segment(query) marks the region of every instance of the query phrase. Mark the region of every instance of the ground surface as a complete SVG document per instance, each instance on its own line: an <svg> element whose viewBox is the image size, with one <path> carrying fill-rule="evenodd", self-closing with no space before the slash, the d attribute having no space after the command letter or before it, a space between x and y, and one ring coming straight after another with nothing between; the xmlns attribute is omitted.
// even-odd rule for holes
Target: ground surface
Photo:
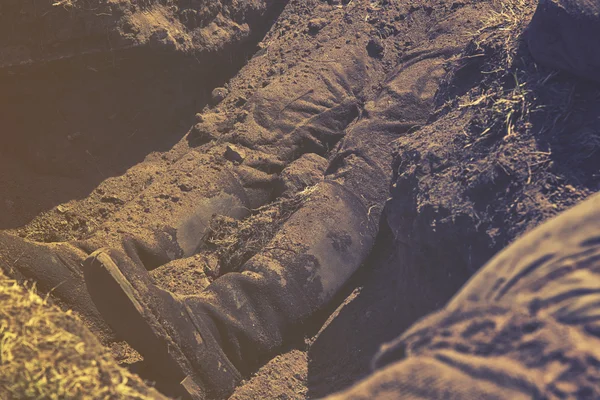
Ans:
<svg viewBox="0 0 600 400"><path fill-rule="evenodd" d="M321 397L352 384L369 372L371 358L381 343L397 336L415 320L440 306L493 254L527 230L600 189L600 138L598 134L598 87L535 65L520 37L535 8L535 1L511 0L481 9L480 27L469 33L470 41L461 56L448 63L445 84L437 96L437 109L428 124L398 139L390 148L396 155L391 191L380 236L375 252L326 312L312 320L313 332L301 346L275 358L235 392L234 399L300 399ZM211 26L217 15L228 17L236 13L214 10L201 22L191 23L182 4L173 23L187 26L180 30L185 37L169 48L170 31L161 35L169 49L163 54L136 50L154 36L138 32L136 40L122 34L121 18L107 21L126 48L132 42L134 50L119 52L116 57L56 61L40 66L19 52L12 64L33 63L26 67L0 69L0 86L13 100L0 108L5 134L17 138L0 151L0 202L7 212L0 215L0 228L33 240L46 242L81 239L140 192L156 172L166 167L186 149L176 145L192 125L194 116L209 102L209 93L232 77L254 49L261 58L227 84L236 94L223 106L233 112L240 108L239 98L246 98L306 57L318 56L319 40L354 40L366 47L371 38L348 34L360 23L384 46L383 69L391 69L399 55L411 48L411 39L447 10L459 9L470 2L438 1L315 1L293 1L257 48L247 44L246 53L229 59L227 69L219 68L232 53L222 48L241 43L233 24L220 24L222 42L195 41L194 29ZM190 282L197 276L202 287L210 281L197 266L215 261L189 259L152 271L159 285L181 293L192 293L197 287ZM111 346L117 360L151 379L139 357L123 342ZM284 32L286 45L276 49L268 47L271 32ZM65 58L60 44L54 53L34 53L37 58ZM316 39L308 26L311 20L327 33ZM194 48L213 48L208 54L196 52L202 63L188 57ZM256 27L257 36L267 30L272 19L264 18ZM320 13L334 9L334 18L319 22ZM415 29L406 30L405 20L413 21ZM244 26L243 18L233 17L236 26ZM258 10L270 2L254 2Z"/></svg>

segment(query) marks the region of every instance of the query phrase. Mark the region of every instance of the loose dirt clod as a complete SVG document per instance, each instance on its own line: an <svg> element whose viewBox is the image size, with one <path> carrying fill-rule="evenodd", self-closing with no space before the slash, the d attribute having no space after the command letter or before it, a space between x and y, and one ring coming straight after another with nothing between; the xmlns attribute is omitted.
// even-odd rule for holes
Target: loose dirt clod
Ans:
<svg viewBox="0 0 600 400"><path fill-rule="evenodd" d="M211 97L213 105L217 105L223 101L226 97L228 93L228 89L221 87L214 89L211 94Z"/></svg>
<svg viewBox="0 0 600 400"><path fill-rule="evenodd" d="M370 56L378 58L382 57L384 52L384 46L382 42L379 38L371 38L368 43L367 46L367 50Z"/></svg>

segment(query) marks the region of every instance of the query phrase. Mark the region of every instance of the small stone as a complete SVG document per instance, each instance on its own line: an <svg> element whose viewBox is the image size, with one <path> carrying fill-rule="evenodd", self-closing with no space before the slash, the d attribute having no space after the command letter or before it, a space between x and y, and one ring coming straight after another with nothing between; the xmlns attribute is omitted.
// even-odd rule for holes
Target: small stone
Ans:
<svg viewBox="0 0 600 400"><path fill-rule="evenodd" d="M382 58L383 56L384 50L384 46L380 38L376 37L370 39L367 45L367 51L369 55L370 56L376 58Z"/></svg>
<svg viewBox="0 0 600 400"><path fill-rule="evenodd" d="M246 152L242 149L238 147L233 145L229 145L226 149L225 155L224 155L226 159L232 162L238 163L242 163L245 159L247 155L246 156Z"/></svg>
<svg viewBox="0 0 600 400"><path fill-rule="evenodd" d="M308 26L309 32L313 34L316 34L328 24L328 20L324 18L317 18L309 21Z"/></svg>
<svg viewBox="0 0 600 400"><path fill-rule="evenodd" d="M211 94L212 101L214 105L216 105L222 102L226 97L229 93L229 92L226 88L222 87L218 87L213 90Z"/></svg>
<svg viewBox="0 0 600 400"><path fill-rule="evenodd" d="M181 184L178 186L181 191L184 192L189 192L193 190L193 187L190 185L186 183L182 184Z"/></svg>
<svg viewBox="0 0 600 400"><path fill-rule="evenodd" d="M104 196L101 198L101 202L106 203L114 204L117 205L121 205L125 204L125 201L116 196L112 195L106 195L108 196Z"/></svg>
<svg viewBox="0 0 600 400"><path fill-rule="evenodd" d="M201 123L204 122L204 117L202 113L197 113L195 116L196 121L197 123Z"/></svg>

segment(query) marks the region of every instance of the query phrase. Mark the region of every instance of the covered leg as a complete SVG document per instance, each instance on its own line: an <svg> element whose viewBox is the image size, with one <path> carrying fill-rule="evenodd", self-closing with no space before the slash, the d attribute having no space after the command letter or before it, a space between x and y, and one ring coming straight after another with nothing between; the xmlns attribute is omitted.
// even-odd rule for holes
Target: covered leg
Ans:
<svg viewBox="0 0 600 400"><path fill-rule="evenodd" d="M123 205L90 235L80 242L68 244L49 244L33 243L2 235L0 239L0 253L5 254L0 264L8 272L38 282L40 288L51 291L69 307L94 316L97 312L86 307L90 302L71 296L76 292L86 296L80 268L84 256L102 247L109 247L129 255L132 260L149 270L173 259L192 255L203 249L202 237L214 213L239 218L274 198L281 170L304 154L316 152L323 156L343 137L345 129L358 115L361 100L383 76L381 62L368 56L364 45L353 45L350 53L340 46L347 40L341 36L332 41L325 31L325 46L316 46L312 41L297 38L295 52L312 55L312 68L299 62L294 65L286 62L281 76L272 76L270 58L260 54L230 83L231 95L213 109L201 115L199 124L170 151L162 155L166 162L159 168L142 164L135 167L150 172L144 190ZM288 49L292 34L281 30L268 39L270 54ZM55 255L55 248L69 248L71 263L49 262ZM296 15L295 7L306 7L300 4L289 6L288 14ZM32 257L19 257L24 252Z"/></svg>
<svg viewBox="0 0 600 400"><path fill-rule="evenodd" d="M361 114L349 112L357 107L352 95L372 81L364 72L366 63L372 63L367 53L355 55L356 48L346 49L343 43L327 43L324 47L341 56L340 61L334 60L330 63L315 62L314 68L303 68L308 73L270 85L250 100L248 123L234 128L228 138L246 145L251 137L259 137L254 143L262 150L279 149L285 157L312 149L317 152L333 147L332 156L323 181L317 185L308 201L283 226L271 243L244 265L241 273L229 273L218 278L201 294L182 299L153 285L145 271L112 250L101 250L87 259L85 271L87 284L94 300L109 323L149 359L179 365L177 378L191 397L209 396L223 397L230 393L241 378L277 352L295 336L303 335L302 324L324 306L364 261L372 248L384 203L387 198L392 161L391 143L396 136L425 123L433 104L433 98L444 71L443 62L458 50L440 35L440 43L416 50L402 58L399 66L390 73L379 94L367 101ZM315 115L314 111L333 102L339 104ZM283 94L285 100L273 107L273 99L281 99ZM347 121L352 114L358 119ZM321 77L315 80L315 70ZM121 293L109 297L106 293Z"/></svg>
<svg viewBox="0 0 600 400"><path fill-rule="evenodd" d="M7 274L20 280L34 281L41 293L50 293L66 307L74 310L80 314L94 331L110 336L110 329L106 326L88 294L82 271L83 262L89 254L101 247L109 246L125 254L142 268L150 270L174 259L195 254L202 246L202 238L213 215L218 214L239 218L248 214L252 205L241 180L233 169L224 162L209 169L205 166L215 161L215 155L190 152L185 157L177 162L149 185L144 192L131 201L91 235L82 241L57 243L37 243L0 232L0 266ZM170 184L176 175L186 176L190 189L183 190ZM265 197L269 196L268 189L264 189Z"/></svg>
<svg viewBox="0 0 600 400"><path fill-rule="evenodd" d="M177 366L173 379L180 381L191 398L203 398L205 389L209 396L223 397L230 393L243 375L247 375L298 333L303 322L331 298L368 255L376 234L376 224L368 214L368 210L356 196L335 182L325 182L318 185L304 207L294 214L265 250L248 261L242 273L229 273L219 278L200 295L180 298L153 285L147 272L117 251L106 249L93 253L87 261L84 269L90 293L110 325L152 362Z"/></svg>

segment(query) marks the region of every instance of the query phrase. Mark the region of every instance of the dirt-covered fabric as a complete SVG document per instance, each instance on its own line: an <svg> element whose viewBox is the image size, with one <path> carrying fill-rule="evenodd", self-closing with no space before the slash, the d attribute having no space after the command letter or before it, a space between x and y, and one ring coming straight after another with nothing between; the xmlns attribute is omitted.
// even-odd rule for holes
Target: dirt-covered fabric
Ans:
<svg viewBox="0 0 600 400"><path fill-rule="evenodd" d="M528 45L534 57L539 63L552 68L563 70L578 76L600 82L600 45L597 39L600 35L600 4L594 0L541 0L528 30Z"/></svg>
<svg viewBox="0 0 600 400"><path fill-rule="evenodd" d="M285 162L310 151L330 156L330 163L321 182L300 209L286 222L268 245L242 267L242 272L228 273L218 278L199 295L187 297L185 301L197 326L214 325L213 334L220 345L213 353L223 352L226 358L223 363L246 375L301 333L298 329L307 318L324 307L366 258L374 242L388 187L392 157L388 145L395 137L424 124L433 107L434 95L443 75L443 62L461 50L460 42L455 41L441 28L436 40L402 57L398 66L388 74L379 93L361 104L360 100L372 83L373 58L366 49L357 48L348 43L339 47L345 56L323 66L311 68L304 66L304 74L297 77L295 68L247 100L244 114L234 123L214 112L204 114L190 139L219 137L234 143L225 155L237 163L237 171L245 188L257 186L249 169L240 174L240 167L253 168L264 173L274 166L273 157ZM222 372L202 363L203 350L196 354L191 349L185 356L202 377L201 382L220 382L224 391L233 384L223 384ZM183 337L179 346L193 349L195 345ZM252 153L263 154L263 159L251 157ZM163 314L164 324L168 324L169 317ZM336 45L327 54L336 54ZM259 182L260 174L254 173Z"/></svg>
<svg viewBox="0 0 600 400"><path fill-rule="evenodd" d="M42 290L51 291L69 305L97 319L96 311L88 305L79 270L84 255L106 246L118 249L151 270L174 259L192 256L203 247L202 239L214 214L240 218L246 216L249 210L269 202L277 189L278 174L287 164L307 153L318 153L326 157L344 135L345 129L358 115L359 102L383 77L381 60L370 57L364 44L346 43L343 36L327 42L315 51L314 60L292 66L269 85L254 86L253 95L246 100L242 112L231 103L239 103L242 90L246 92L248 81L238 80L240 87L231 87L228 98L199 117L200 122L171 152L172 161L157 169L152 161L145 164L153 173L139 193L126 203L117 197L104 196L107 203L121 203L117 210L92 233L68 245L57 246L66 253L56 258L55 251L56 245L31 243L25 240L19 250L13 242L21 240L7 236L3 250L9 260L14 257L15 263L3 267L25 278L38 281ZM265 56L260 53L241 72L242 77L260 70ZM290 33L272 38L269 47L271 52L288 45ZM386 175L378 170L368 180L386 184ZM312 43L297 39L297 44L307 51L313 51ZM380 210L386 195L380 191L377 200ZM293 13L298 6L294 4L288 12ZM328 32L325 27L320 33L325 36ZM317 57L329 57L327 63ZM207 134L214 140L205 141ZM255 82L263 76L250 79ZM27 256L19 258L21 252ZM374 204L366 205L367 210Z"/></svg>
<svg viewBox="0 0 600 400"><path fill-rule="evenodd" d="M162 374L176 384L187 378L208 393L219 398L227 397L242 377L254 371L264 361L292 339L302 337L301 323L325 305L367 256L373 244L377 229L359 198L337 183L323 182L315 187L301 209L292 216L265 249L248 261L241 272L228 273L217 279L201 293L178 300L172 295L155 287L142 263L117 249L103 249L93 253L85 263L86 285L96 305L109 324L151 362L159 366L170 365Z"/></svg>

